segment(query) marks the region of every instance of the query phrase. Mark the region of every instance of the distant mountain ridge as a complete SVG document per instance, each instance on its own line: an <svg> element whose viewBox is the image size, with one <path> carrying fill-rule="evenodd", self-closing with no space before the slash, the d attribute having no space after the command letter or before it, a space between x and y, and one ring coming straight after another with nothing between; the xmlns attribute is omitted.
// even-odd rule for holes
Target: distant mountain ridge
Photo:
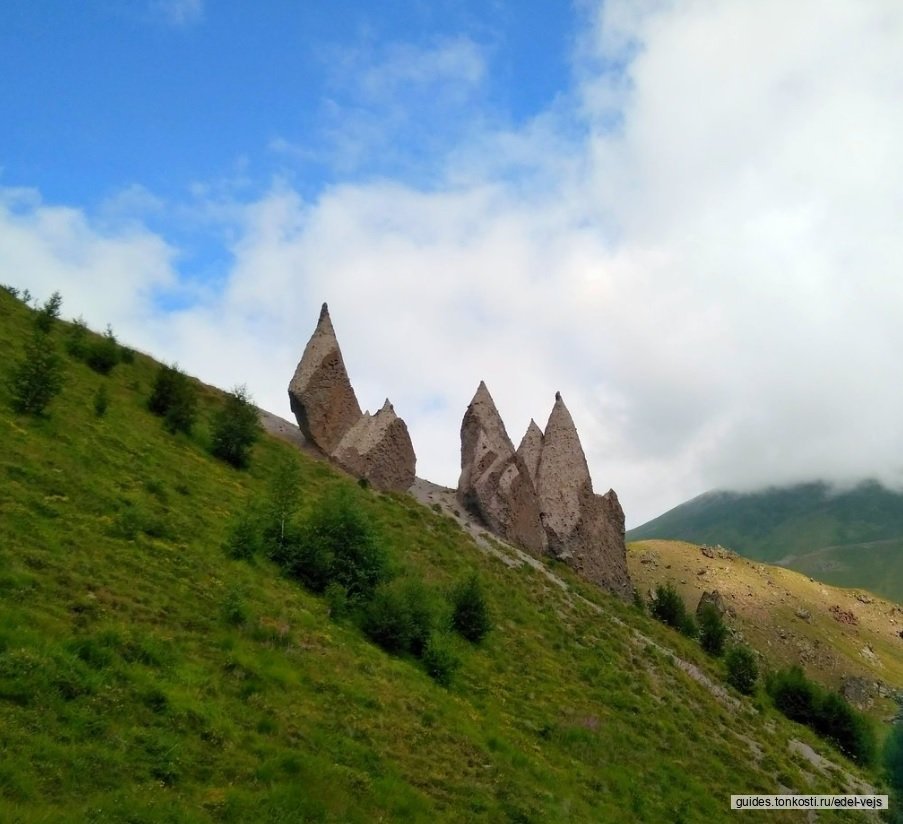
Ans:
<svg viewBox="0 0 903 824"><path fill-rule="evenodd" d="M903 492L892 491L876 481L865 481L850 489L836 490L822 481L745 493L717 490L705 493L628 532L627 539L633 541L657 538L723 545L751 558L783 565L834 585L865 588L903 603Z"/></svg>

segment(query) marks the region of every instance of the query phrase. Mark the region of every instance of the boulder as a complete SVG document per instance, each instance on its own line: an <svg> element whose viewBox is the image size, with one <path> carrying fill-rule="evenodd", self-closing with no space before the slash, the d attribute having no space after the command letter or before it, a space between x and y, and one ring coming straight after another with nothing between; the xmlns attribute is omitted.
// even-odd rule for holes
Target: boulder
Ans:
<svg viewBox="0 0 903 824"><path fill-rule="evenodd" d="M624 514L614 489L601 496L594 494L586 459L572 418L560 394L556 392L556 399L543 436L541 452L537 470L537 490L540 503L542 524L547 535L549 551L566 562L587 579L624 597L629 597L632 590L627 566L624 533Z"/></svg>
<svg viewBox="0 0 903 824"><path fill-rule="evenodd" d="M332 453L347 432L360 420L362 413L348 376L326 303L323 303L316 329L308 342L288 388L291 409L305 438L328 454Z"/></svg>
<svg viewBox="0 0 903 824"><path fill-rule="evenodd" d="M719 616L722 617L728 612L728 608L721 593L717 590L703 592L696 608L696 616L700 617L704 608L707 604L711 604L716 610Z"/></svg>
<svg viewBox="0 0 903 824"><path fill-rule="evenodd" d="M458 485L457 496L462 505L484 522L491 531L534 554L541 554L545 548L545 534L540 523L538 498L527 467L522 457L516 453L492 398L485 384L482 380L465 413L461 427L461 473Z"/></svg>
<svg viewBox="0 0 903 824"><path fill-rule="evenodd" d="M406 424L396 414L387 398L385 404L375 415L363 414L355 425L347 431L332 454L337 463L351 474L369 481L372 486L383 491L405 491L414 483L416 458Z"/></svg>

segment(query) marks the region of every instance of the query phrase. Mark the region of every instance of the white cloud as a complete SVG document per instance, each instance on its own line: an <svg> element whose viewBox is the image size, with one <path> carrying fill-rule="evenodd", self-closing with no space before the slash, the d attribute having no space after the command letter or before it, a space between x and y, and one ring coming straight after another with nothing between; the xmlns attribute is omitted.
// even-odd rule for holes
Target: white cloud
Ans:
<svg viewBox="0 0 903 824"><path fill-rule="evenodd" d="M156 352L225 387L246 380L261 404L288 416L285 388L324 299L328 302L362 406L376 408L387 394L411 428L422 476L453 485L457 479L460 418L480 378L487 380L515 442L533 416L543 426L557 389L562 391L578 424L598 489L617 488L632 525L708 488L875 475L901 482L903 384L896 380L903 343L903 238L897 225L903 208L903 110L898 105L903 67L903 7L896 2L722 2L643 3L609 1L579 47L572 95L522 129L499 131L477 119L475 134L444 150L443 178L427 190L385 179L331 187L309 202L284 183L253 202L217 205L234 223L233 263L222 293L186 310L146 321L148 289L170 277L171 250L146 231L107 237L82 214L38 205L0 212L0 250L18 249L17 272L62 272L64 298L81 283L115 283L111 293L97 296L108 316ZM372 71L369 100L421 81L401 50ZM478 86L486 67L464 50L437 57L432 70ZM143 291L115 282L114 272L128 272ZM75 266L60 235L82 252ZM92 275L98 259L106 277Z"/></svg>
<svg viewBox="0 0 903 824"><path fill-rule="evenodd" d="M153 16L174 27L186 27L200 22L204 15L204 0L151 0L150 7Z"/></svg>

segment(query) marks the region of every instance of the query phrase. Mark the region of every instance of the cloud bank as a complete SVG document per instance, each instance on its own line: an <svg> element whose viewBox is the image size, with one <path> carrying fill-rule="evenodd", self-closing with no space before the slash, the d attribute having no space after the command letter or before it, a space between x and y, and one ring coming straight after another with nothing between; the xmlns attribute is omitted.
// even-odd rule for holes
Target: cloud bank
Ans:
<svg viewBox="0 0 903 824"><path fill-rule="evenodd" d="M223 387L246 381L260 404L289 417L285 387L326 299L362 406L375 409L388 394L412 431L420 475L453 486L457 480L460 418L480 379L485 379L516 442L533 416L542 426L560 389L578 425L598 492L615 486L633 526L710 487L741 489L818 478L839 481L875 476L897 486L903 481L903 384L896 378L903 344L903 232L903 110L899 105L903 67L903 9L898 2L624 2L591 13L574 54L573 83L547 111L516 127L492 121L479 94L489 58L466 40L438 43L435 50L388 49L363 72L367 124L381 124L380 105L391 108L390 129L415 117L397 102L440 84L455 115L474 127L457 131L453 146L437 137L428 186L401 177L360 175L306 198L285 177L254 200L193 204L221 217L230 262L215 290L201 289L179 310L161 310L158 296L180 288L178 250L138 222L106 226L101 218L6 191L0 212L0 278L44 294L60 288L68 309L101 327L109 319L125 338ZM385 134L350 133L359 160L385 144Z"/></svg>

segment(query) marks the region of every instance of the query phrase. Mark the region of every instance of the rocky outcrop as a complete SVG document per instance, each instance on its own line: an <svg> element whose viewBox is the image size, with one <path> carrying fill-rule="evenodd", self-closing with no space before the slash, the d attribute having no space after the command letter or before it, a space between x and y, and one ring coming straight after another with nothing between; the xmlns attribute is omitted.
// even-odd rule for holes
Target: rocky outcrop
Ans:
<svg viewBox="0 0 903 824"><path fill-rule="evenodd" d="M614 489L601 496L594 493L585 455L572 418L560 394L556 392L556 399L544 433L537 475L537 487L542 515L542 522L548 537L549 551L564 560L584 577L602 587L625 597L631 594L631 584L627 567L624 534L625 523L624 514Z"/></svg>
<svg viewBox="0 0 903 824"><path fill-rule="evenodd" d="M717 590L704 591L695 610L697 618L701 617L703 612L707 605L712 605L718 613L719 617L723 617L728 611L728 607L721 593Z"/></svg>
<svg viewBox="0 0 903 824"><path fill-rule="evenodd" d="M316 328L306 347L288 388L291 409L305 438L326 453L331 454L343 437L361 417L362 413L348 376L326 303L322 307Z"/></svg>
<svg viewBox="0 0 903 824"><path fill-rule="evenodd" d="M523 458L516 453L485 383L481 382L465 413L461 428L461 471L457 494L462 505L485 522L491 531L535 554L541 554L545 548L545 535L541 525L539 503L535 488Z"/></svg>
<svg viewBox="0 0 903 824"><path fill-rule="evenodd" d="M632 592L626 561L623 511L613 490L602 496L594 494L587 463L574 423L559 393L544 433L532 420L516 452L485 384L481 383L462 420L462 468L457 495L462 505L482 519L493 532L537 555L546 551L567 562L583 577L626 598Z"/></svg>
<svg viewBox="0 0 903 824"><path fill-rule="evenodd" d="M376 489L406 491L414 481L416 459L408 430L403 420L396 415L388 399L376 415L362 413L349 379L327 307L324 302L315 330L306 347L288 389L290 404L304 438L330 456L349 473L368 480Z"/></svg>
<svg viewBox="0 0 903 824"><path fill-rule="evenodd" d="M390 401L386 399L384 406L373 416L366 412L345 435L332 454L335 460L348 472L360 478L367 479L374 487L384 490L406 490L414 483L415 471L415 455L406 424L396 415Z"/></svg>

